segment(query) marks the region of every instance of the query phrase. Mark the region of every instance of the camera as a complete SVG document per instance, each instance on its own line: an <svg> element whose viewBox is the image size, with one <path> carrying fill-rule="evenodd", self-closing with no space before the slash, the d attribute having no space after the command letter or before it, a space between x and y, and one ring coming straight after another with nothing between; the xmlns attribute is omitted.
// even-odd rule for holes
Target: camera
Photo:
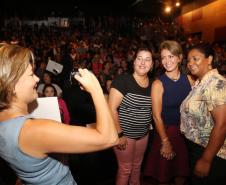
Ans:
<svg viewBox="0 0 226 185"><path fill-rule="evenodd" d="M72 71L71 70L69 80L71 85L79 85L79 82L73 77L76 75L77 75L81 76L78 70L77 69Z"/></svg>

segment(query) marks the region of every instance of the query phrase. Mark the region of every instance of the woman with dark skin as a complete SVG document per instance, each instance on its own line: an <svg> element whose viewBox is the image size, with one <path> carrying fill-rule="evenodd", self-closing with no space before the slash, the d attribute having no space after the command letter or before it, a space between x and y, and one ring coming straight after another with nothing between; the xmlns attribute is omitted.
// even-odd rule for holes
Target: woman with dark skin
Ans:
<svg viewBox="0 0 226 185"><path fill-rule="evenodd" d="M197 79L191 92L183 102L181 106L181 130L187 139L187 143L191 170L192 175L190 185L211 185L216 184L221 185L225 185L226 179L226 126L226 79L218 73L217 69L215 69L214 50L209 44L200 44L191 48L188 54L188 62L187 66L190 71Z"/></svg>

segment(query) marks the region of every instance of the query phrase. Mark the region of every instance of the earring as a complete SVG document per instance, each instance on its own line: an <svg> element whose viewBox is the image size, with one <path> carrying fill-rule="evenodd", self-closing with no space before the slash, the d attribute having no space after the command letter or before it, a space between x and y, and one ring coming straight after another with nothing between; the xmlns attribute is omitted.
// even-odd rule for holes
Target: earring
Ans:
<svg viewBox="0 0 226 185"><path fill-rule="evenodd" d="M212 65L210 64L208 64L208 68L211 70L212 69Z"/></svg>

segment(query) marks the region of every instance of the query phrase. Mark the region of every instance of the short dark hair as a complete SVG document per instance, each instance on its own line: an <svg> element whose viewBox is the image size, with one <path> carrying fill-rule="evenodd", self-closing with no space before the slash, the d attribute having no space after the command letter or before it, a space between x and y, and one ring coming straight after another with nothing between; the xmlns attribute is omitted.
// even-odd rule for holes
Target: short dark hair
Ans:
<svg viewBox="0 0 226 185"><path fill-rule="evenodd" d="M217 62L214 49L213 48L210 44L206 43L199 43L199 44L192 46L189 50L189 52L194 49L197 50L203 54L204 54L204 55L207 59L210 56L214 57L213 58L211 65L213 68L217 68L218 65Z"/></svg>

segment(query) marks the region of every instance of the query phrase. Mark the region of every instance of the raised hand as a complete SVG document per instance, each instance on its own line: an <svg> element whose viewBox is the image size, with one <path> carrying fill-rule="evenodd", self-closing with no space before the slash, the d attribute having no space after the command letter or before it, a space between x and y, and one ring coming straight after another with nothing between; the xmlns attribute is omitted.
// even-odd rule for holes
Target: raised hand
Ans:
<svg viewBox="0 0 226 185"><path fill-rule="evenodd" d="M99 82L96 77L93 73L86 69L80 69L82 68L78 69L78 72L80 73L75 74L74 78L81 84L82 88L89 92L90 93L94 92L95 91L102 91L102 89L99 83Z"/></svg>

